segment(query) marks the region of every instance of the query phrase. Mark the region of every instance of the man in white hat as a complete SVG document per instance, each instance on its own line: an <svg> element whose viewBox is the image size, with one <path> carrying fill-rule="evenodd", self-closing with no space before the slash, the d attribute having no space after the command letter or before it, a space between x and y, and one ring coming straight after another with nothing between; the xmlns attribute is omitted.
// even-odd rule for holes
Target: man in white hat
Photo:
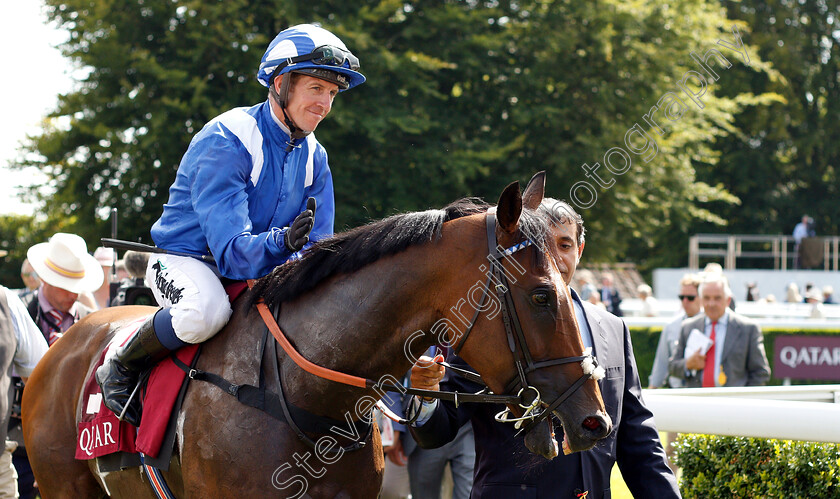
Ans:
<svg viewBox="0 0 840 499"><path fill-rule="evenodd" d="M51 346L71 326L78 320L93 310L78 302L79 293L96 291L103 282L104 274L100 263L88 253L85 241L78 235L66 233L55 233L47 243L39 243L28 249L27 257L31 265L42 281L42 286L32 295L27 297L27 309Z"/></svg>

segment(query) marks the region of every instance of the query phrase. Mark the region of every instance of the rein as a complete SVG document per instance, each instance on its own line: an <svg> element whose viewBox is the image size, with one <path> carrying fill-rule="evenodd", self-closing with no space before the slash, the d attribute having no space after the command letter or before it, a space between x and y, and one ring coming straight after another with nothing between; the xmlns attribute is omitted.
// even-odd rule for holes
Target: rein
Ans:
<svg viewBox="0 0 840 499"><path fill-rule="evenodd" d="M376 381L332 370L315 364L303 357L291 344L277 324L274 316L261 299L256 305L260 314L272 335L284 350L300 368L316 376L332 381L361 388L387 391L452 401L457 405L463 402L496 403L506 404L513 403L521 403L521 398L517 396L505 395L497 395L489 393L471 393L445 392L411 388ZM455 368L444 363L445 366L461 372L477 376L473 373Z"/></svg>
<svg viewBox="0 0 840 499"><path fill-rule="evenodd" d="M512 422L518 430L526 432L551 414L589 379L599 380L604 374L588 348L583 355L535 362L530 352L518 317L503 263L505 258L533 244L529 239L505 249L499 246L495 235L496 218L492 209L485 215L490 269L487 273L488 277L480 303L467 329L453 351L457 355L465 343L483 308L492 284L502 306L502 317L510 350L514 358L517 374L505 389L510 392L521 386L516 395L492 394L478 374L443 363L438 363L458 374L486 387L476 393L465 393L416 389L347 374L314 364L298 352L279 327L276 318L261 298L257 301L256 307L263 321L275 340L298 366L309 373L324 379L359 388L385 391L450 401L457 406L463 402L504 404L506 408L494 417L499 422ZM179 365L191 378L210 382L238 399L244 404L257 408L282 421L287 422L303 442L315 450L317 443L304 432L325 433L324 428L334 428L341 423L293 406L286 401L282 391L282 382L274 348L270 348L268 357L273 357L272 372L280 387L280 395L266 390L262 365L260 369L260 386L236 385L215 374ZM543 402L537 388L529 384L526 375L544 367L580 362L584 373L545 409L539 410ZM359 439L335 452L351 451L364 447L372 432L370 421L361 420L354 423ZM386 415L403 423L413 422L397 418L381 402L377 405ZM511 417L510 406L515 404L523 409L522 417ZM266 351L266 334L263 339L263 355ZM255 281L249 280L247 285L252 288ZM365 436L361 437L363 429L367 429ZM304 423L299 426L295 419ZM513 265L518 264L510 258Z"/></svg>
<svg viewBox="0 0 840 499"><path fill-rule="evenodd" d="M530 422L521 430L527 431L546 418L585 383L589 378L600 379L603 375L603 369L598 366L597 361L588 348L583 355L535 362L528 347L513 300L508 279L504 272L503 259L533 244L529 239L506 249L499 247L495 233L496 218L494 213L488 212L485 216L489 257L493 273L487 272L488 278L480 304L468 328L454 350L457 355L465 343L489 294L490 285L496 280L494 288L502 305L502 316L510 349L514 357L518 376L508 385L511 391L518 386L522 387L516 395L497 395L484 389L476 393L467 393L439 391L410 388L360 377L340 372L315 364L304 357L295 349L278 325L276 319L262 299L257 302L256 307L271 334L295 363L305 371L324 379L359 388L389 391L455 402L456 407L462 402L508 404L515 404L524 409L523 417L509 417L510 411L509 406L495 416L498 422L513 422L518 430L526 420ZM528 383L527 374L542 368L580 362L584 373L544 410L540 411L539 406L543 403L539 391ZM484 384L477 374L440 363L458 374ZM517 353L517 344L522 354Z"/></svg>

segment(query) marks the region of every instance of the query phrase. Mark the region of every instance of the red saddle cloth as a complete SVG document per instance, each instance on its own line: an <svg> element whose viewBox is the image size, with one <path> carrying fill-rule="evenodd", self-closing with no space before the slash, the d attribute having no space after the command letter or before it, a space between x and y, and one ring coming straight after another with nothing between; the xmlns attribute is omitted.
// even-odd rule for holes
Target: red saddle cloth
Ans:
<svg viewBox="0 0 840 499"><path fill-rule="evenodd" d="M171 357L160 362L152 369L143 399L143 410L139 429L124 421L120 421L114 413L105 407L99 386L92 374L87 381L83 393L81 421L78 423L76 459L86 460L119 451L132 453L141 452L152 457L157 457L166 432L168 422L186 373L176 365ZM196 344L181 348L175 353L176 357L187 365L192 363L199 346ZM103 363L108 349L102 353L96 367ZM135 331L142 321L134 326Z"/></svg>
<svg viewBox="0 0 840 499"><path fill-rule="evenodd" d="M140 452L155 459L158 455L167 430L168 423L186 374L183 370L176 365L171 356L158 363L152 370L143 397L143 408L140 427L136 428L127 422L120 421L114 413L105 407L99 386L96 382L93 374L103 362L111 344L103 352L85 385L83 393L81 419L78 424L76 459L85 460L120 451L133 453ZM200 345L194 344L178 349L174 355L186 365L191 366ZM131 337L147 318L143 318L119 331L115 337L121 344ZM242 293L247 286L245 282L234 282L225 287L231 303Z"/></svg>

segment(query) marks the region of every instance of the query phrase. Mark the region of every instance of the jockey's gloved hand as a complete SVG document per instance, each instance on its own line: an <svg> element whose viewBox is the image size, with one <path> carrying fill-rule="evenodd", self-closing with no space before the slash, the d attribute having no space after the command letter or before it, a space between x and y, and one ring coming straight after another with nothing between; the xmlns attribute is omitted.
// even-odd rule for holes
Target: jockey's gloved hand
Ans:
<svg viewBox="0 0 840 499"><path fill-rule="evenodd" d="M306 209L297 216L285 233L285 245L288 250L292 252L298 252L309 240L309 235L314 225L314 220L316 208L316 199L310 196L307 201Z"/></svg>

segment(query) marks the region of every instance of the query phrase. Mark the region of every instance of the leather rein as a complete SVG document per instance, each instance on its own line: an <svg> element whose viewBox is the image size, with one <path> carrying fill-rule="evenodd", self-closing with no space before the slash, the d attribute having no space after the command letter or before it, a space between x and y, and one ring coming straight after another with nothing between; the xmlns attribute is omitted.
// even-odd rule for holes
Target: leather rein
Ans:
<svg viewBox="0 0 840 499"><path fill-rule="evenodd" d="M502 264L505 258L533 244L529 239L507 249L498 246L496 235L496 218L491 208L486 215L488 258L493 272L487 271L488 278L481 301L468 327L454 350L457 355L465 343L488 297L491 284L495 290L502 305L502 315L509 347L515 360L517 375L508 386L508 392L522 386L516 395L492 393L478 374L443 363L440 364L473 382L486 386L477 393L466 393L417 389L356 376L332 370L315 364L302 356L289 341L278 325L275 317L261 299L256 304L257 309L271 334L289 356L300 368L318 377L347 385L365 389L375 389L455 402L456 407L463 402L517 405L524 410L523 416L516 418L507 417L510 412L509 407L495 416L498 422L514 422L517 429L527 431L552 413L590 378L599 379L599 372L597 361L588 348L584 355L535 362L528 347L514 304L509 283ZM540 410L542 402L539 391L528 383L526 375L544 367L580 362L585 372L555 400L544 409ZM524 421L528 421L527 427L521 428Z"/></svg>

